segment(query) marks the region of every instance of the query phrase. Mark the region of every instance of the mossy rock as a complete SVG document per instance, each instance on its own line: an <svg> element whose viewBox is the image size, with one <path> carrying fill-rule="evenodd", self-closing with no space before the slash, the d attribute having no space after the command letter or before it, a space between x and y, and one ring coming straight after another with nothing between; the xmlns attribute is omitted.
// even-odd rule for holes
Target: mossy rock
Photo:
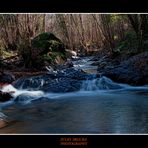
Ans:
<svg viewBox="0 0 148 148"><path fill-rule="evenodd" d="M66 55L61 53L62 52L53 52L49 54L44 54L42 57L44 61L49 61L47 62L52 63L56 61L54 60L60 59L62 59L57 61L66 61Z"/></svg>
<svg viewBox="0 0 148 148"><path fill-rule="evenodd" d="M65 53L65 47L61 40L54 35L55 34L49 33L43 33L41 34L40 34L32 40L31 45L32 45L32 49L39 53L41 55L45 54L52 51L56 52L54 51Z"/></svg>
<svg viewBox="0 0 148 148"><path fill-rule="evenodd" d="M28 53L24 50L26 54L24 55L27 56L23 59L26 59L27 63L26 61L25 67L30 68L35 68L39 69L43 67L48 64L56 62L55 61L57 56L59 56L64 60L66 60L66 54L65 47L62 41L53 34L51 33L44 33L40 34L33 39L32 39L31 43L31 47L27 50L28 52Z"/></svg>

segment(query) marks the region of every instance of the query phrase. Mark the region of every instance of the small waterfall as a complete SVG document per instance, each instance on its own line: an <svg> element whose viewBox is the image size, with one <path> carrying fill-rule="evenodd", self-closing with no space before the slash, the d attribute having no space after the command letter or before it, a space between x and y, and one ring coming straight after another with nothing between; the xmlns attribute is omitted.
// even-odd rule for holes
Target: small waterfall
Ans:
<svg viewBox="0 0 148 148"><path fill-rule="evenodd" d="M88 91L103 90L108 90L117 89L121 89L125 87L125 85L123 84L116 83L114 82L110 79L104 76L102 76L102 77L91 80L87 80L83 82L81 89L83 91Z"/></svg>
<svg viewBox="0 0 148 148"><path fill-rule="evenodd" d="M83 82L81 90L84 91L89 91L98 90L97 84L95 83L97 83L97 79L93 79L95 80L87 80Z"/></svg>

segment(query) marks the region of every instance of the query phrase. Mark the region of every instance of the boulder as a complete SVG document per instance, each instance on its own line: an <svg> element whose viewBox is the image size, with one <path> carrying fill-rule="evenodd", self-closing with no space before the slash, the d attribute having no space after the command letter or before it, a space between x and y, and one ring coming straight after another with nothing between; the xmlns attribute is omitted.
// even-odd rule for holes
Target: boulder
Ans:
<svg viewBox="0 0 148 148"><path fill-rule="evenodd" d="M6 92L4 92L0 91L0 102L3 102L11 100L13 98L11 94L12 93Z"/></svg>
<svg viewBox="0 0 148 148"><path fill-rule="evenodd" d="M31 40L31 44L29 47L25 47L25 49L23 49L21 55L22 55L23 63L21 64L25 64L25 67L28 68L42 69L45 65L47 66L52 63L57 64L55 63L60 62L64 63L66 59L65 50L65 46L62 41L53 34L51 33L45 32L47 33L42 33L37 36Z"/></svg>
<svg viewBox="0 0 148 148"><path fill-rule="evenodd" d="M72 50L66 49L66 54L68 58L73 58L77 57L77 52Z"/></svg>
<svg viewBox="0 0 148 148"><path fill-rule="evenodd" d="M36 54L41 54L39 55L47 54L49 52L58 52L65 53L65 47L61 40L54 35L55 34L50 33L46 32L48 33L44 33L40 34L34 38L31 42L31 46L35 53Z"/></svg>
<svg viewBox="0 0 148 148"><path fill-rule="evenodd" d="M118 65L113 67L104 68L103 72L102 70L102 75L106 76L117 82L126 83L130 84L131 85L144 85L148 84L148 52L145 52L132 57L125 61L121 62L122 63Z"/></svg>
<svg viewBox="0 0 148 148"><path fill-rule="evenodd" d="M80 69L76 69L72 67L73 68L68 68L60 71L58 72L57 77L64 77L73 79L78 80L85 80L90 79L94 77L94 75L88 74L82 70Z"/></svg>
<svg viewBox="0 0 148 148"><path fill-rule="evenodd" d="M54 75L50 74L52 75L48 74L50 75L47 74L42 75L29 77L22 77L18 79L18 80L13 83L13 86L18 89L27 89L34 90L38 90L43 86L46 84L51 83L49 82L53 79L51 78L55 78Z"/></svg>
<svg viewBox="0 0 148 148"><path fill-rule="evenodd" d="M64 78L58 78L53 80L49 83L43 86L41 90L45 91L46 92L53 92L58 93L71 92L80 90L82 83L82 81L75 80L70 78L66 78L66 77Z"/></svg>
<svg viewBox="0 0 148 148"><path fill-rule="evenodd" d="M67 68L65 69L56 71L57 73L44 74L44 75L29 77L24 77L19 79L14 83L13 84L14 87L19 89L36 90L41 90L47 92L69 92L76 91L80 90L83 80L88 80L93 79L97 76L96 75L90 74L88 74L81 70L78 70L74 68Z"/></svg>
<svg viewBox="0 0 148 148"><path fill-rule="evenodd" d="M33 65L37 68L41 68L46 65L47 66L51 64L51 63L58 64L64 63L66 60L66 55L65 46L62 41L53 34L47 32L45 33L40 34L34 38L31 42L31 52L32 57L31 57Z"/></svg>

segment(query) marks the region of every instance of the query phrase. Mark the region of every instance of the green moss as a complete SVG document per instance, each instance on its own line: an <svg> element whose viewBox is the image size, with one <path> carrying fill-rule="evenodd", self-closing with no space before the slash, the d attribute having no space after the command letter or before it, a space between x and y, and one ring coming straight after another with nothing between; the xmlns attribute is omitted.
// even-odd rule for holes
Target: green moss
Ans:
<svg viewBox="0 0 148 148"><path fill-rule="evenodd" d="M121 53L124 52L130 53L137 52L138 46L138 40L135 33L133 32L127 32L125 35L125 36L124 40L120 41L116 46L115 50L113 51L117 51Z"/></svg>
<svg viewBox="0 0 148 148"><path fill-rule="evenodd" d="M42 57L43 61L45 61L52 62L53 60L51 56L47 55L43 55Z"/></svg>
<svg viewBox="0 0 148 148"><path fill-rule="evenodd" d="M35 38L34 39L32 43L32 46L37 48L41 48L45 49L48 48L49 44L50 45L48 41L49 38L47 33L42 33L44 34L41 34Z"/></svg>
<svg viewBox="0 0 148 148"><path fill-rule="evenodd" d="M52 52L52 54L48 55L49 54L44 54L42 57L43 60L51 63L52 62L56 61L55 60L58 56L62 58L62 59L66 59L66 55L60 52Z"/></svg>
<svg viewBox="0 0 148 148"><path fill-rule="evenodd" d="M13 51L9 51L3 50L1 48L0 55L1 57L2 55L4 59L7 58L8 58L16 54L17 53L11 52Z"/></svg>
<svg viewBox="0 0 148 148"><path fill-rule="evenodd" d="M50 51L56 51L60 50L60 48L62 45L62 43L58 41L54 40L50 40L49 42L50 46L50 48L49 46Z"/></svg>
<svg viewBox="0 0 148 148"><path fill-rule="evenodd" d="M43 33L39 35L32 40L32 45L33 49L36 48L34 49L38 49L42 51L41 54L45 54L49 52L50 51L56 51L65 52L65 48L63 43L62 43L60 39L59 39L51 33Z"/></svg>
<svg viewBox="0 0 148 148"><path fill-rule="evenodd" d="M62 43L60 39L59 39L54 35L51 33L43 33L34 38L31 42L31 49L32 53L38 53L37 56L37 57L32 58L37 60L33 60L33 65L38 65L38 67L40 67L46 63L46 62L49 63L53 63L55 62L57 57L59 57L63 59L63 60L66 59L65 51L65 47L63 43ZM31 54L32 57L35 54Z"/></svg>

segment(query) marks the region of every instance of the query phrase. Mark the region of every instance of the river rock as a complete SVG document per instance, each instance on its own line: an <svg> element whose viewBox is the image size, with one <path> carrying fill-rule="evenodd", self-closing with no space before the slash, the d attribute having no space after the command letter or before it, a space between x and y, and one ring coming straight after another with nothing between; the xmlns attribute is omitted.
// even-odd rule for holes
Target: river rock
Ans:
<svg viewBox="0 0 148 148"><path fill-rule="evenodd" d="M82 80L93 79L95 75L91 74L87 74L87 73L80 69L71 68L67 68L67 69L62 70L58 72L57 77L64 77L73 79L78 80Z"/></svg>
<svg viewBox="0 0 148 148"><path fill-rule="evenodd" d="M68 68L74 67L74 65L70 59L68 59L65 63L65 67Z"/></svg>
<svg viewBox="0 0 148 148"><path fill-rule="evenodd" d="M13 86L18 89L25 89L36 90L40 89L43 85L47 84L51 81L54 76L55 75L50 74L52 75L48 74L44 74L46 75L35 76L29 77L24 77L20 78L16 81L13 83Z"/></svg>
<svg viewBox="0 0 148 148"><path fill-rule="evenodd" d="M60 76L46 75L30 77L26 78L25 77L23 78L18 79L13 85L15 88L21 89L34 90L42 90L48 92L67 92L79 90L81 86L82 82L79 80L73 79L69 77L66 77L68 76L63 74ZM74 76L73 77L74 79Z"/></svg>
<svg viewBox="0 0 148 148"><path fill-rule="evenodd" d="M102 76L104 77L99 78L96 80L96 84L99 90L100 89L104 89L102 90L107 89L121 89L124 87L119 84L114 82L110 79L106 77Z"/></svg>
<svg viewBox="0 0 148 148"><path fill-rule="evenodd" d="M13 82L15 80L15 76L10 73L5 72L1 72L0 75L0 83L8 83L8 84Z"/></svg>
<svg viewBox="0 0 148 148"><path fill-rule="evenodd" d="M143 85L148 84L148 52L145 52L132 57L129 59L125 61L121 62L122 63L113 67L109 67L104 69L102 73L102 75L106 76L117 82L127 83L131 85Z"/></svg>
<svg viewBox="0 0 148 148"><path fill-rule="evenodd" d="M35 52L40 51L40 54L45 54L51 51L55 51L59 52L59 51L63 53L64 51L65 53L65 47L61 40L58 38L53 34L49 32L44 33L40 34L34 38L31 42L32 49L36 50L37 51Z"/></svg>
<svg viewBox="0 0 148 148"><path fill-rule="evenodd" d="M77 59L78 57L77 56L77 52L75 51L66 49L66 55L68 58Z"/></svg>
<svg viewBox="0 0 148 148"><path fill-rule="evenodd" d="M51 82L49 83L48 84L43 86L41 89L42 90L46 92L53 92L58 93L71 92L80 90L82 83L82 81L75 80L70 78L62 77L64 78L57 78L53 80L49 81Z"/></svg>
<svg viewBox="0 0 148 148"><path fill-rule="evenodd" d="M92 74L88 74L82 70L78 70L74 68L68 68L61 70L57 70L57 73L44 74L44 75L29 77L24 77L19 79L14 83L13 84L14 87L18 89L36 90L42 90L48 92L69 92L81 90L80 89L83 80L88 80L92 79L96 77L96 75Z"/></svg>
<svg viewBox="0 0 148 148"><path fill-rule="evenodd" d="M11 94L7 92L4 92L0 91L0 102L3 102L11 100L13 98Z"/></svg>

